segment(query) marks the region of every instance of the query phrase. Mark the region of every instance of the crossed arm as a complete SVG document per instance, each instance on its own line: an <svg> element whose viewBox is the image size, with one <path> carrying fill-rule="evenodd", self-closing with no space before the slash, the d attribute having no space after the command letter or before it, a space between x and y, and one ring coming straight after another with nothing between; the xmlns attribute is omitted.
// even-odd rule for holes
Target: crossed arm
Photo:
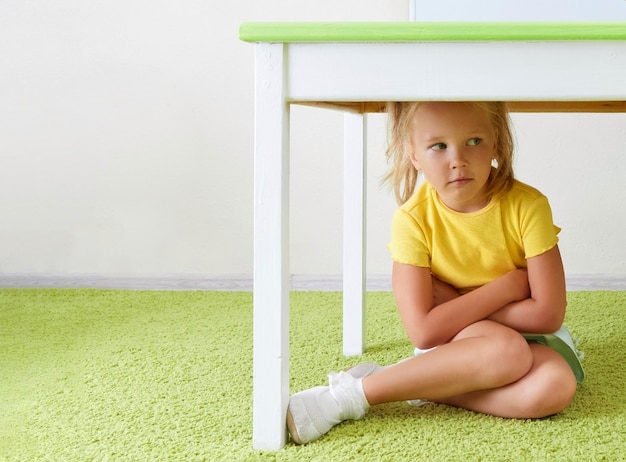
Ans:
<svg viewBox="0 0 626 462"><path fill-rule="evenodd" d="M550 250L527 260L527 269L514 270L462 296L452 287L434 278L429 269L394 262L392 280L394 293L404 327L414 345L420 348L429 348L447 342L467 326L483 319L490 319L519 331L544 333L556 331L562 325L566 306L565 278L559 249L557 245Z"/></svg>

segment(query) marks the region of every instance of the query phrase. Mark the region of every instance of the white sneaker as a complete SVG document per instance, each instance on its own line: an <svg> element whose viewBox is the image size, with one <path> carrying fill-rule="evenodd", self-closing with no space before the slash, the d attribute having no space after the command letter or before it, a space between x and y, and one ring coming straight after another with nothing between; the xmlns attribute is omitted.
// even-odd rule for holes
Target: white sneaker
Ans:
<svg viewBox="0 0 626 462"><path fill-rule="evenodd" d="M346 372L335 373L329 374L329 386L319 386L292 395L289 402L287 413L287 425L292 438L297 444L304 444L316 440L326 433L334 426L345 420L362 418L366 413L369 407L362 388L362 379L354 377Z"/></svg>

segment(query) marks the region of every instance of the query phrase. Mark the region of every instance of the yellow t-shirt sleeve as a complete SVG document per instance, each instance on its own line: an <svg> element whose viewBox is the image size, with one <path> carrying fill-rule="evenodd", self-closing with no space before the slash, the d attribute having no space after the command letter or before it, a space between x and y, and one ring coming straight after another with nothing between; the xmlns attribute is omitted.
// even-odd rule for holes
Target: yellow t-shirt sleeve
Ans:
<svg viewBox="0 0 626 462"><path fill-rule="evenodd" d="M542 195L534 200L526 209L520 223L522 240L526 259L540 255L553 248L558 242L558 233L562 230L553 224L553 218L551 209L547 197Z"/></svg>
<svg viewBox="0 0 626 462"><path fill-rule="evenodd" d="M430 267L430 255L429 251L430 245L424 234L411 215L403 209L399 207L394 214L391 227L391 239L388 247L391 257L394 262L412 265L422 267Z"/></svg>

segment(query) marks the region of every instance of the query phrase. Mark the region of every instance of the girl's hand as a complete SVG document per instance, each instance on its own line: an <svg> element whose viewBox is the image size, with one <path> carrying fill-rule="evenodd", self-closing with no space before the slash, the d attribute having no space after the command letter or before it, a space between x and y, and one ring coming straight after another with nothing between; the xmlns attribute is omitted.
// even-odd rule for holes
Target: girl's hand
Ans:
<svg viewBox="0 0 626 462"><path fill-rule="evenodd" d="M458 292L453 286L442 281L433 276L432 275L433 297L433 307L440 305L451 300L460 296Z"/></svg>
<svg viewBox="0 0 626 462"><path fill-rule="evenodd" d="M530 287L528 277L527 269L517 269L509 272L502 276L502 279L505 284L505 293L509 294L509 303L521 301L530 297ZM433 303L433 308L456 298L460 296L459 292L451 285L442 281L431 275L432 279Z"/></svg>
<svg viewBox="0 0 626 462"><path fill-rule="evenodd" d="M463 329L472 324L485 319L498 312L506 316L507 307L515 305L526 305L534 300L527 298L530 292L526 271L512 271L484 285L461 296L453 287L433 277L429 268L394 262L392 276L393 292L403 325L412 343L418 348L425 349L448 342ZM520 309L520 317L527 321L529 317L528 310ZM511 327L503 318L500 323ZM547 273L537 275L545 278L549 275ZM514 299L525 299L514 303ZM529 268L535 264L529 261Z"/></svg>
<svg viewBox="0 0 626 462"><path fill-rule="evenodd" d="M559 328L563 321L567 304L565 278L558 245L543 254L529 258L527 270L514 270L493 282L498 283L500 279L504 279L501 291L505 291L509 298L515 299L506 306L489 316L490 319L512 328L520 332L536 332L540 333L553 332Z"/></svg>

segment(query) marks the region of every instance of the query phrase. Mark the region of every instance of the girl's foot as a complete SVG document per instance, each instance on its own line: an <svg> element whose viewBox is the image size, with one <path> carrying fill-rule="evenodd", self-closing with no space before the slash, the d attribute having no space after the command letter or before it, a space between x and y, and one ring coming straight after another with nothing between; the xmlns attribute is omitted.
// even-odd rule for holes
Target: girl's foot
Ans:
<svg viewBox="0 0 626 462"><path fill-rule="evenodd" d="M362 378L356 378L347 372L329 374L329 386L315 387L292 395L289 402L287 413L287 425L292 438L298 445L314 441L326 433L334 426L345 420L362 418L370 407L363 392L362 385Z"/></svg>

